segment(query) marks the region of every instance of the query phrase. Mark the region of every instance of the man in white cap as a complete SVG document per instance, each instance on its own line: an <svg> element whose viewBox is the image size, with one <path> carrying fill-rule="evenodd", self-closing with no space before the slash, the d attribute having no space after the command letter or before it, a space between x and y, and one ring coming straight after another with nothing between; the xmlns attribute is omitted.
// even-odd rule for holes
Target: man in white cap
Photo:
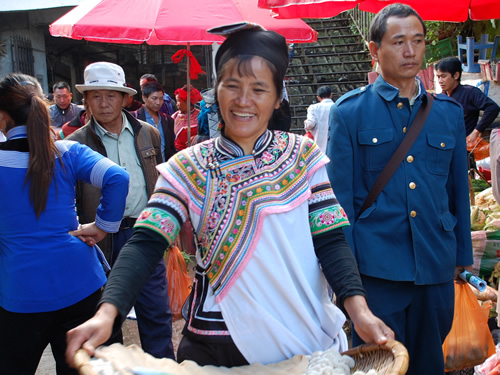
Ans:
<svg viewBox="0 0 500 375"><path fill-rule="evenodd" d="M92 116L87 124L70 135L67 139L77 141L106 156L127 170L131 176L125 211L119 232L109 235L99 244L106 256L113 264L126 241L132 236L134 223L147 203L154 189L158 174L155 166L162 163L161 138L157 129L147 123L137 119L122 108L126 105L129 95L136 95L136 90L127 86L123 69L118 65L107 62L97 62L87 66L84 73L85 84L75 85L76 89L83 94ZM165 262L163 260L156 265L156 269L139 295L135 307L137 316L139 333L143 350L158 358L165 357L174 358L172 340L172 314L169 304ZM101 198L100 190L87 183L80 183L77 187L77 208L80 222L85 223L94 217Z"/></svg>

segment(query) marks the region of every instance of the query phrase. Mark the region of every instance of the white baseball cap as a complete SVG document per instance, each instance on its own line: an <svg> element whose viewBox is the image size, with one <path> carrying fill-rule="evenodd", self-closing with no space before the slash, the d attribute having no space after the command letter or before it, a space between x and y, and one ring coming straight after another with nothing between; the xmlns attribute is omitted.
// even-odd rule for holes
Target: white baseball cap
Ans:
<svg viewBox="0 0 500 375"><path fill-rule="evenodd" d="M85 68L84 75L85 84L79 84L75 85L76 89L81 93L91 90L110 90L123 92L133 96L138 92L132 88L126 86L125 74L121 66L108 62L97 62L89 65Z"/></svg>

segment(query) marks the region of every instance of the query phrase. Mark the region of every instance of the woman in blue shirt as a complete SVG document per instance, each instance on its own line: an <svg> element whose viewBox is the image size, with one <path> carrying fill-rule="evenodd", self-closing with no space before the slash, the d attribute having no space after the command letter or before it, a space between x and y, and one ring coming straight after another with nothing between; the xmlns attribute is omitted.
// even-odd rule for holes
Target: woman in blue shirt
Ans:
<svg viewBox="0 0 500 375"><path fill-rule="evenodd" d="M40 86L35 78L21 74L9 74L0 83L0 131L7 136L7 141L0 144L0 359L3 374L34 374L45 347L50 344L57 366L57 374L78 374L75 370L69 368L64 359L66 332L92 316L106 278L95 244L109 232L117 232L123 214L128 187L128 172L86 146L70 141L54 141L51 133L49 113ZM75 186L77 180L83 180L101 188L103 197L94 222L75 232L79 227L75 207Z"/></svg>

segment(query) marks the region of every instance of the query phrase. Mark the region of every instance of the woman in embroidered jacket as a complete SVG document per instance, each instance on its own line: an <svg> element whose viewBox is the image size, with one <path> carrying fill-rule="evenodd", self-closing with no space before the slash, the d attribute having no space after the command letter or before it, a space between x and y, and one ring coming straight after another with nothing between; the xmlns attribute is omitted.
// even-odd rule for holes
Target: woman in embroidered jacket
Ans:
<svg viewBox="0 0 500 375"><path fill-rule="evenodd" d="M182 223L190 216L198 241L196 276L183 338L178 349L177 360L191 359L202 365L237 366L255 362L268 363L281 361L298 354L308 354L333 347L341 351L348 348L342 327L346 316L330 301L326 283L331 284L339 303L350 316L358 333L368 342L382 343L394 337L394 333L368 310L356 265L342 232L348 221L331 188L324 166L329 161L312 140L289 133L267 130L267 124L274 110L279 108L282 82L288 63L288 52L284 38L273 32L256 29L245 29L231 34L218 50L216 58L217 79L216 94L223 128L221 137L203 142L176 154L169 162L158 166L161 174L154 194L135 226L136 232L124 249L112 272L99 309L94 318L68 334L67 360L71 361L76 350L83 346L90 353L109 336L114 323L125 317L148 273L168 245L173 242Z"/></svg>
<svg viewBox="0 0 500 375"><path fill-rule="evenodd" d="M0 131L7 135L7 141L0 144L0 359L2 374L34 374L45 347L50 343L57 368L57 374L77 374L65 362L66 332L94 315L106 277L94 245L108 233L118 231L125 206L129 177L126 171L86 146L74 142L53 140L49 112L40 86L34 77L21 74L8 74L0 83ZM75 184L80 179L100 187L104 195L94 223L85 224L85 234L76 237L71 234L78 226L75 204Z"/></svg>

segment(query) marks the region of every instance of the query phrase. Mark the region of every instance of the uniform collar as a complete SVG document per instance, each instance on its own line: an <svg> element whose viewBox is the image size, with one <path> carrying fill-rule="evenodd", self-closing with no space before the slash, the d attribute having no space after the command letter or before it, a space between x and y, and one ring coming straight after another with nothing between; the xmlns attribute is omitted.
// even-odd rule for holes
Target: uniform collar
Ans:
<svg viewBox="0 0 500 375"><path fill-rule="evenodd" d="M379 75L374 83L374 87L377 93L388 102L393 100L399 96L399 89L393 86L388 83L383 79L382 75ZM415 79L419 89L416 99L422 96L423 93L425 93L425 89L422 83L418 77L415 77Z"/></svg>

